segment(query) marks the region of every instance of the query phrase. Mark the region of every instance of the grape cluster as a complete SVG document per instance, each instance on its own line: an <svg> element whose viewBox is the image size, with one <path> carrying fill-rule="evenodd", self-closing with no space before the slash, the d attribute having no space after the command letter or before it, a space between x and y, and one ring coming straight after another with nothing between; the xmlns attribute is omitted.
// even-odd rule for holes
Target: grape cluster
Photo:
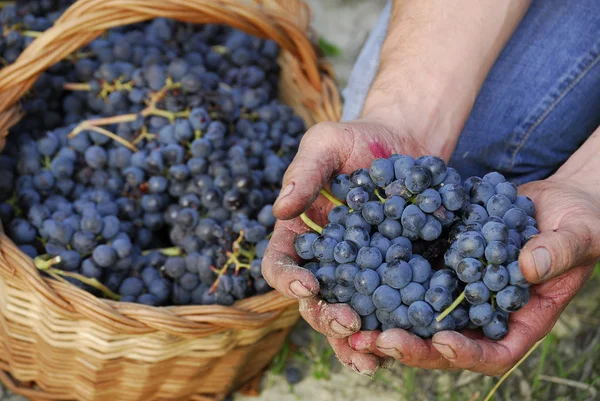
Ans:
<svg viewBox="0 0 600 401"><path fill-rule="evenodd" d="M199 26L157 18L148 22L115 29L89 44L89 54L73 59L68 82L63 81L58 128L28 131L23 124L14 128L0 160L0 218L11 239L33 258L38 269L67 280L98 295L150 305L233 304L236 300L271 290L261 274L261 261L275 222L271 207L279 192L283 173L293 158L305 128L302 119L276 100L277 92L279 48L274 41L260 39L227 27L212 25ZM48 82L39 85L50 91Z"/></svg>
<svg viewBox="0 0 600 401"><path fill-rule="evenodd" d="M537 233L534 203L527 197L518 195L517 187L496 171L481 177L471 177L463 182L458 172L438 157L424 156L415 159L411 156L395 154L390 157L375 160L368 169L364 168L336 176L330 184L331 193L323 192L336 206L328 214L328 224L321 228L303 214L304 221L316 231L297 235L294 245L298 256L308 262L303 265L315 274L320 284L320 296L329 303L348 303L361 317L363 330L401 328L427 339L438 331L482 328L485 336L498 341L508 333L508 314L522 308L529 300L529 284L521 273L518 261L520 248ZM443 269L435 270L436 253L427 252L431 247L436 248L440 241L444 242Z"/></svg>

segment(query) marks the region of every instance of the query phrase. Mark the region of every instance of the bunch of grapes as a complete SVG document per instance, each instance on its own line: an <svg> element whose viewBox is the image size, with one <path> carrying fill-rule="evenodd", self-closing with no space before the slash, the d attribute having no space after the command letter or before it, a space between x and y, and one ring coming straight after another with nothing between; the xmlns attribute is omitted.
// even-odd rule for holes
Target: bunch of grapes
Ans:
<svg viewBox="0 0 600 401"><path fill-rule="evenodd" d="M348 303L361 317L363 330L401 328L427 339L438 331L482 328L485 336L499 341L508 333L508 314L522 308L529 300L529 284L521 273L518 261L520 248L537 233L534 204L528 197L518 195L517 187L496 171L481 177L471 177L463 182L458 172L438 157L424 156L415 159L410 156L395 154L388 158L375 160L368 169L358 169L349 175L341 174L333 179L330 186L331 192L322 191L335 205L328 215L328 224L321 228L303 214L304 221L316 231L297 235L294 245L298 256L308 262L303 266L313 272L319 281L321 298L330 303ZM440 241L444 244L444 269L433 269Z"/></svg>
<svg viewBox="0 0 600 401"><path fill-rule="evenodd" d="M89 53L72 59L72 70L61 83L60 124L51 129L28 130L25 123L13 128L0 162L0 218L11 239L45 272L59 276L99 296L150 305L233 304L236 300L271 290L261 274L261 261L275 222L271 207L279 192L283 173L293 158L304 130L304 122L287 106L276 101L279 47L272 41L259 39L227 27L212 25L197 26L159 18L150 22L114 29L89 45ZM42 78L41 87L49 91L54 87Z"/></svg>

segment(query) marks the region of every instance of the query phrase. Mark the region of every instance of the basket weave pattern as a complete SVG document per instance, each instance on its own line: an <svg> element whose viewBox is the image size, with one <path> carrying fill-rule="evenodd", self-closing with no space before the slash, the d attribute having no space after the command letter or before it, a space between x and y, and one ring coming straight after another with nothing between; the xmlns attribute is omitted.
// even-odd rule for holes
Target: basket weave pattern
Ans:
<svg viewBox="0 0 600 401"><path fill-rule="evenodd" d="M40 276L32 261L0 229L0 379L13 391L34 400L217 400L259 375L280 347L288 331L298 319L297 305L274 292L238 301L232 306L187 306L158 308L100 299L67 283ZM166 17L193 23L226 24L255 35L276 40L283 49L279 62L281 66L280 97L311 125L320 121L340 119L341 105L330 67L316 52L309 27L310 12L303 0L79 0L47 31L26 48L17 61L0 71L0 150L4 147L9 130L22 116L17 103L44 70L94 39L110 28L158 17Z"/></svg>

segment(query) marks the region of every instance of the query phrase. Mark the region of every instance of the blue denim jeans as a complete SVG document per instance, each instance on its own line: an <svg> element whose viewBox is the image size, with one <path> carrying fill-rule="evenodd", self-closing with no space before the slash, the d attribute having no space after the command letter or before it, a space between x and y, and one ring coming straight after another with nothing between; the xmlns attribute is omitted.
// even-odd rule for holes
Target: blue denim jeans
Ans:
<svg viewBox="0 0 600 401"><path fill-rule="evenodd" d="M485 81L462 132L450 162L465 178L472 175L482 175L495 169L517 184L548 177L566 161L600 124L600 0L534 0L528 12L500 55ZM350 120L358 117L373 78L377 72L380 49L386 34L391 7L389 2L359 56L347 87L343 92L345 103L343 120Z"/></svg>

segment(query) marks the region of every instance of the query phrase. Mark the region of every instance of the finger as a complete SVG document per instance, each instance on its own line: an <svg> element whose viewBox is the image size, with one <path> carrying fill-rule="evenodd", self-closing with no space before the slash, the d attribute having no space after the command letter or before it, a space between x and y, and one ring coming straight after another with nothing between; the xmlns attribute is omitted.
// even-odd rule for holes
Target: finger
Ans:
<svg viewBox="0 0 600 401"><path fill-rule="evenodd" d="M329 304L317 298L300 299L299 310L303 318L317 331L329 337L336 338L345 338L357 332L360 328L361 322L359 316L346 304Z"/></svg>
<svg viewBox="0 0 600 401"><path fill-rule="evenodd" d="M485 339L468 338L463 334L452 331L437 332L432 339L433 346L450 362L458 368L470 370L488 375L502 375L518 362L537 341L545 336L552 328L564 308L589 276L592 266L575 268L559 278L532 288L531 300L519 311L510 315L508 335L500 341Z"/></svg>
<svg viewBox="0 0 600 401"><path fill-rule="evenodd" d="M393 358L405 365L415 367L430 369L439 369L450 370L454 368L451 362L442 356L433 346L430 340L422 339L413 334L401 329L388 329L381 334L376 342L377 349L382 353Z"/></svg>
<svg viewBox="0 0 600 401"><path fill-rule="evenodd" d="M298 259L293 245L296 234L307 230L301 221L278 221L274 229L273 235L265 252L262 264L262 273L267 283L288 298L292 298L299 299L313 297L319 293L319 284L315 276L308 270L301 267L296 263Z"/></svg>
<svg viewBox="0 0 600 401"><path fill-rule="evenodd" d="M520 253L519 263L524 276L528 281L535 283L555 277L576 266L582 266L595 261L600 254L598 241L600 229L593 219L577 218L579 219L564 219L556 228L544 230L528 242Z"/></svg>
<svg viewBox="0 0 600 401"><path fill-rule="evenodd" d="M346 366L350 367L358 373L364 375L371 376L375 374L379 367L385 367L389 366L389 362L382 359L372 354L361 353L352 350L348 344L347 339L343 338L342 339L328 338L329 342L341 363Z"/></svg>
<svg viewBox="0 0 600 401"><path fill-rule="evenodd" d="M352 335L348 339L348 343L351 349L358 352L365 353L369 353L374 354L381 357L385 357L387 356L377 349L376 342L378 338L382 331L360 331Z"/></svg>
<svg viewBox="0 0 600 401"><path fill-rule="evenodd" d="M322 123L314 126L307 131L300 144L297 154L285 173L280 194L273 206L273 213L279 219L286 220L297 216L308 208L316 198L325 184L342 166L352 152L352 148L354 141L353 131L345 128L345 124L333 123Z"/></svg>

